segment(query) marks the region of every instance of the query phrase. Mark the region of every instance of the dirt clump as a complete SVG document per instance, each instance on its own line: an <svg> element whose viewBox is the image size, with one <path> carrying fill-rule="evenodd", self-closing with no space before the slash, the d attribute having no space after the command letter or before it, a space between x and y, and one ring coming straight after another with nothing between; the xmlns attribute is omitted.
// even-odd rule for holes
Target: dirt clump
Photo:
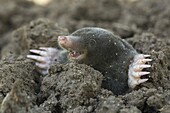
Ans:
<svg viewBox="0 0 170 113"><path fill-rule="evenodd" d="M17 28L18 27L19 27L24 24L31 21L34 17L35 20L36 18L37 17L41 15L40 10L42 10L42 8L37 6L31 2L23 0L12 0L14 1L8 0L1 0L0 3L0 7L1 5L0 10L1 8L0 13L0 34L6 33ZM39 15L38 13L39 11Z"/></svg>
<svg viewBox="0 0 170 113"><path fill-rule="evenodd" d="M101 89L102 75L97 71L96 71L90 67L87 66L82 64L78 64L70 63L71 64L61 65L57 65L51 68L50 74L48 76L44 77L42 83L40 93L42 99L39 100L47 99L45 100L43 104L40 105L46 108L50 110L50 108L52 112L54 109L57 113L58 110L64 112L70 112L68 113L74 112L78 113L83 111L86 112L92 112L95 108L95 106L94 106L97 102L97 96ZM50 101L51 105L48 105Z"/></svg>
<svg viewBox="0 0 170 113"><path fill-rule="evenodd" d="M12 54L17 56L20 55L24 55L28 54L29 51L28 50L32 48L38 48L43 46L46 47L58 47L57 38L60 35L66 35L68 34L68 30L64 28L58 26L57 23L52 22L47 19L41 19L41 18L34 21L31 21L30 24L24 26L19 28L13 32L10 42L5 46L3 48L1 52L2 58L4 57L2 56L8 56Z"/></svg>
<svg viewBox="0 0 170 113"><path fill-rule="evenodd" d="M35 103L35 98L36 98L34 94L36 91L38 87L39 76L33 71L35 67L34 67L32 63L25 60L24 61L22 57L20 60L20 58L16 60L15 58L10 58L12 59L8 59L1 61L0 68L1 77L0 84L0 91L3 96L6 96L8 92L12 89L13 85L16 82L14 81L21 80L23 83L23 85L21 85L23 91L27 93L34 101Z"/></svg>

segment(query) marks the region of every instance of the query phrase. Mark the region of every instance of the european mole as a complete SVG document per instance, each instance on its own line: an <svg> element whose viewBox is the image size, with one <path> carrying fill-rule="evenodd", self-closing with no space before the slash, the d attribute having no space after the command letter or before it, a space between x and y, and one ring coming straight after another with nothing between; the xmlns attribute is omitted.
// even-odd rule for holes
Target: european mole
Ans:
<svg viewBox="0 0 170 113"><path fill-rule="evenodd" d="M36 66L38 67L38 71L43 74L48 74L48 70L51 64L56 61L60 63L64 63L70 61L74 61L78 63L81 63L86 64L101 72L104 76L104 79L102 83L102 87L112 91L113 93L117 95L125 93L129 88L134 88L135 86L148 80L149 79L141 79L141 76L151 73L149 72L141 71L145 68L148 68L152 66L144 63L148 62L153 60L146 57L148 57L151 55L145 55L137 53L137 52L129 43L107 30L101 28L93 27L86 27L88 28L83 28L76 31L71 34L72 35L66 36L59 36L58 39L58 43L62 49L60 50L55 48L51 48L41 47L40 50L30 50L30 52L38 54L39 55L27 55L27 57L36 61Z"/></svg>

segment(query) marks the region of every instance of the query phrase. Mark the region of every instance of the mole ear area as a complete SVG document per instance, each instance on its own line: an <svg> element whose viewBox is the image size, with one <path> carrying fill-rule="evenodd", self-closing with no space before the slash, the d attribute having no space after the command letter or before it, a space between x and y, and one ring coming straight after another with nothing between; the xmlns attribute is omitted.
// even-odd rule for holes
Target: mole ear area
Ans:
<svg viewBox="0 0 170 113"><path fill-rule="evenodd" d="M94 39L90 39L88 43L88 47L91 48L95 48L97 45L97 41Z"/></svg>

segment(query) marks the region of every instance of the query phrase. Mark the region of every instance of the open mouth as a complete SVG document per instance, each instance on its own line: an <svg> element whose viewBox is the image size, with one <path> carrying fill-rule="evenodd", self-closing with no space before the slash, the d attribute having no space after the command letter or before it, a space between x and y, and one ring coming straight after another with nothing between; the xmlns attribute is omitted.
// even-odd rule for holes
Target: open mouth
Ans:
<svg viewBox="0 0 170 113"><path fill-rule="evenodd" d="M68 56L67 57L71 60L75 60L79 61L83 59L83 57L84 59L87 52L85 51L83 50L85 49L80 49L80 48L75 42L70 39L70 36L59 36L58 38L58 42L60 46L61 47L66 50L68 51Z"/></svg>
<svg viewBox="0 0 170 113"><path fill-rule="evenodd" d="M77 51L69 49L68 52L69 52L68 57L72 59L78 59L83 55L82 52Z"/></svg>

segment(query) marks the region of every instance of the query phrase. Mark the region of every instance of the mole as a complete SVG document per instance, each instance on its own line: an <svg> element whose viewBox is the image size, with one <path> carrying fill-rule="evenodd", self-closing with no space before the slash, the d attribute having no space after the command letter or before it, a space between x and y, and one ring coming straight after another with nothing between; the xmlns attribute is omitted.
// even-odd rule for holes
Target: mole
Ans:
<svg viewBox="0 0 170 113"><path fill-rule="evenodd" d="M37 50L38 49L32 49L29 51L35 55L27 55L27 58L34 60L37 67L37 71L44 75L48 74L48 71L50 67L54 62L65 63L73 61L79 63L88 65L99 71L103 74L104 78L102 82L102 87L112 91L116 95L124 94L126 92L130 89L132 89L136 86L147 81L149 78L140 78L144 75L147 75L151 72L143 71L144 68L149 68L152 66L146 63L153 60L149 58L151 55L140 54L127 42L123 39L116 35L111 31L96 27L85 27L78 30L67 36L58 36L58 43L61 48L62 49L58 49L49 47L41 47Z"/></svg>

